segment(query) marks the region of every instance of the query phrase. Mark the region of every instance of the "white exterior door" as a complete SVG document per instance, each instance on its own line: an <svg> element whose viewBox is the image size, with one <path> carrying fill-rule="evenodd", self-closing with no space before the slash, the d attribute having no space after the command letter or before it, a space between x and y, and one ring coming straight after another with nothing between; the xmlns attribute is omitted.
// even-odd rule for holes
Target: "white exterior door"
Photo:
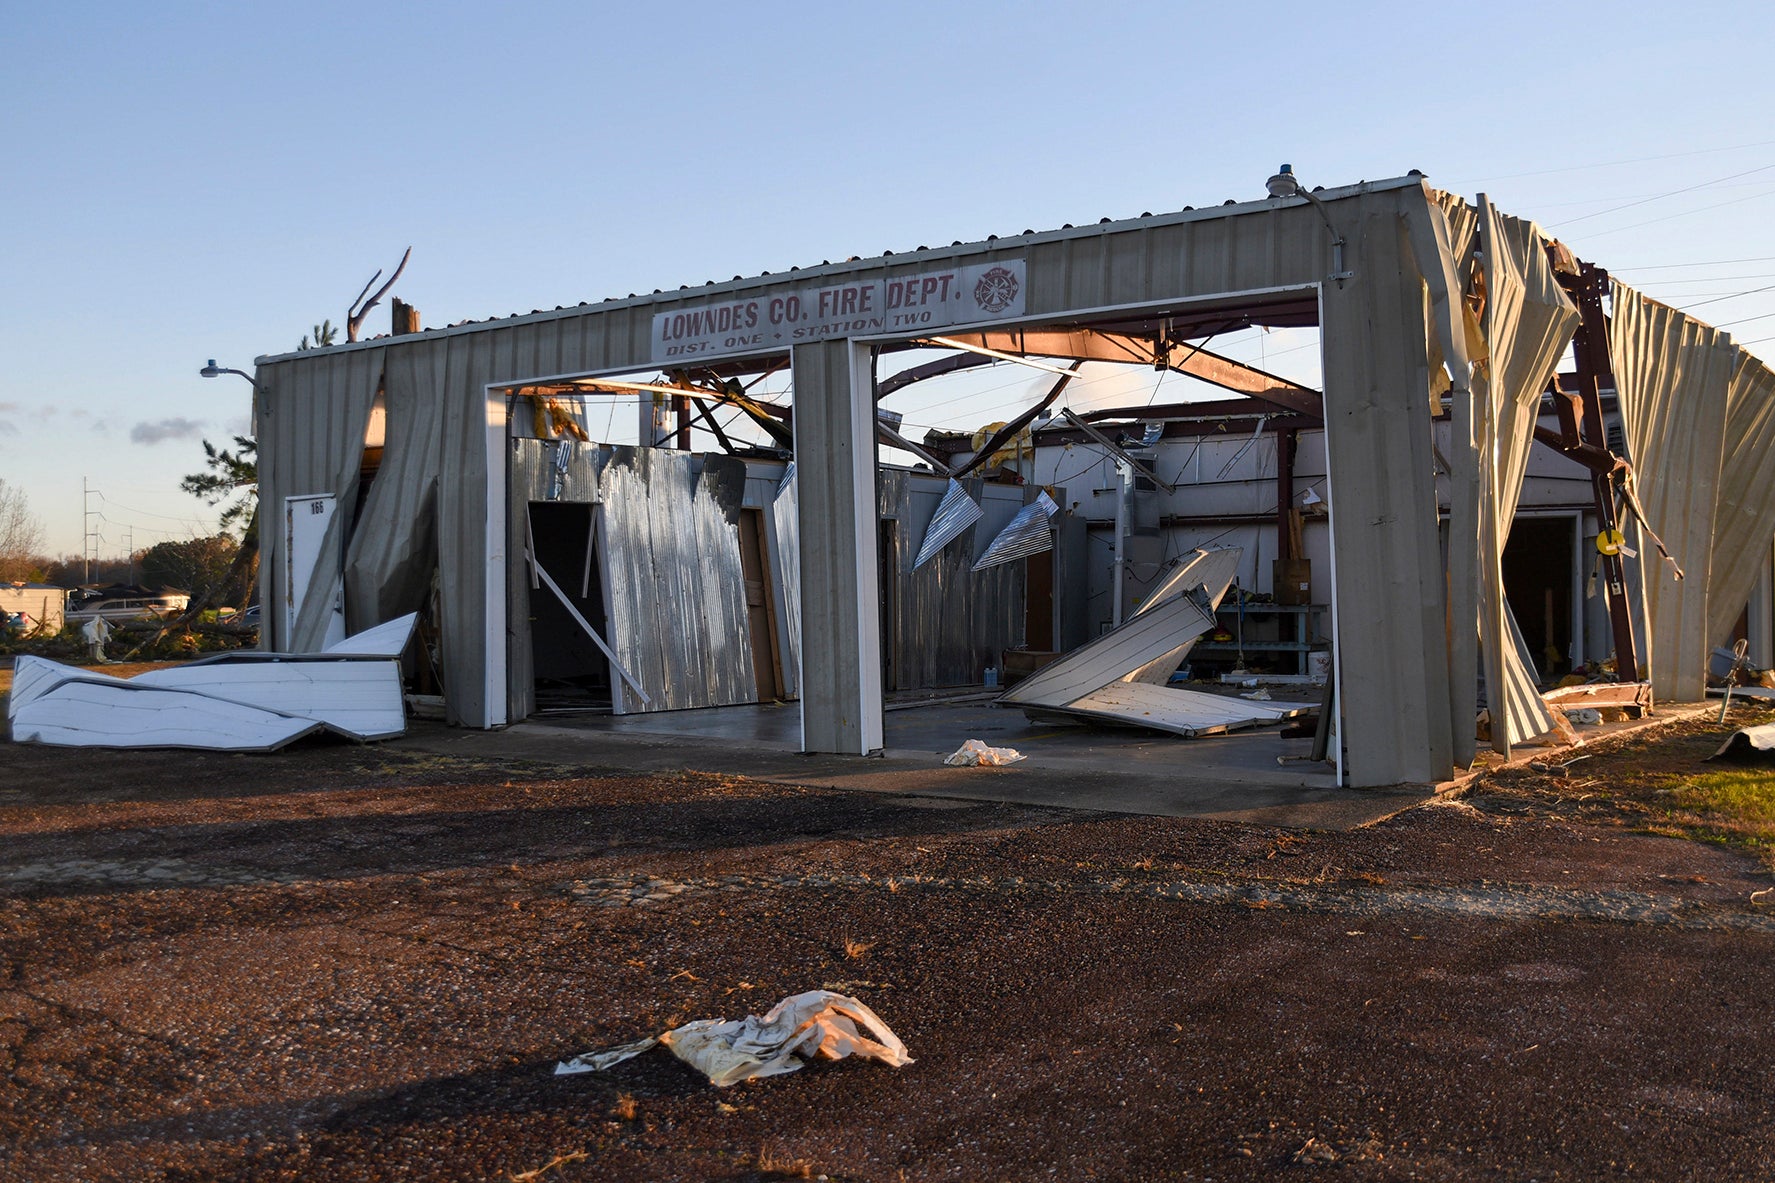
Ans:
<svg viewBox="0 0 1775 1183"><path fill-rule="evenodd" d="M289 496L285 500L285 545L287 580L283 593L281 638L285 647L290 647L296 621L309 594L332 596L332 602L323 647L330 646L346 637L342 600L342 549L336 537L331 547L326 544L328 528L336 511L336 498L332 495Z"/></svg>

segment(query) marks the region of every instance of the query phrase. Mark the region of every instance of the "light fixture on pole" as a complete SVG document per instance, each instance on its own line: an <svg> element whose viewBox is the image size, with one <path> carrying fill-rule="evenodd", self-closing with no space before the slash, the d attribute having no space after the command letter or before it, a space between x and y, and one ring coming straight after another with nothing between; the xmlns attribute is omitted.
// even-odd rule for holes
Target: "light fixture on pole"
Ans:
<svg viewBox="0 0 1775 1183"><path fill-rule="evenodd" d="M1288 163L1283 163L1277 173L1267 179L1266 188L1272 198L1300 197L1310 203L1319 215L1332 237L1333 255L1333 273L1329 278L1335 279L1341 289L1346 279L1353 278L1353 273L1344 268L1344 252L1345 240L1332 223L1323 201L1301 185Z"/></svg>
<svg viewBox="0 0 1775 1183"><path fill-rule="evenodd" d="M234 374L244 379L257 390L258 385L251 375L239 369L219 367L215 359L209 359L206 365L199 370L200 376L206 378L216 378L223 374Z"/></svg>
<svg viewBox="0 0 1775 1183"><path fill-rule="evenodd" d="M260 398L265 392L251 375L239 369L218 366L216 360L212 358L199 371L199 376L208 379L216 378L224 374L233 374L247 381L254 391L253 404L254 433L257 434L256 421L261 408L267 416L270 412L269 402Z"/></svg>

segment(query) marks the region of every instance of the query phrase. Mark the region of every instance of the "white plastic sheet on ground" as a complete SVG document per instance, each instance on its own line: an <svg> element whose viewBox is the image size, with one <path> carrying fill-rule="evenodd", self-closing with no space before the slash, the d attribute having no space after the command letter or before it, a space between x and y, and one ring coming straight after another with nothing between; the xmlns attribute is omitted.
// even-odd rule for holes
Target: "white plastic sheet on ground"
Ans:
<svg viewBox="0 0 1775 1183"><path fill-rule="evenodd" d="M946 765L963 767L986 766L1004 766L1026 758L1014 749L992 747L977 739L969 739L959 749L943 760Z"/></svg>
<svg viewBox="0 0 1775 1183"><path fill-rule="evenodd" d="M763 1016L750 1015L741 1020L700 1019L652 1037L556 1063L555 1075L600 1071L662 1044L718 1087L727 1087L747 1079L795 1072L816 1058L841 1059L855 1054L899 1067L913 1062L901 1040L870 1008L855 998L820 989L786 997Z"/></svg>

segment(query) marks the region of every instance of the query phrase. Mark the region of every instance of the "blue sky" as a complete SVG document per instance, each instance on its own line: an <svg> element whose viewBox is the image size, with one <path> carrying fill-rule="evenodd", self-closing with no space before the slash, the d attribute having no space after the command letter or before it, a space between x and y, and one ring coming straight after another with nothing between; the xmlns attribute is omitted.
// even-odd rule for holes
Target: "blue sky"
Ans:
<svg viewBox="0 0 1775 1183"><path fill-rule="evenodd" d="M0 477L26 489L57 553L80 551L82 477L103 490L103 552L213 530L213 514L177 490L178 477L201 466L200 437L219 439L245 426L247 384L196 376L206 358L250 370L254 356L288 350L322 317L337 322L366 278L415 248L398 290L432 326L839 258L1262 196L1264 179L1285 159L1308 184L1335 185L1418 170L1468 197L1482 191L1650 293L1725 325L1766 358L1774 349L1775 292L1736 295L1775 283L1774 21L1743 4L1419 5L540 4L407 6L170 4L14 5L0 49L0 352ZM1251 339L1228 348L1290 373L1282 342ZM1005 377L979 417L1003 418L1024 390Z"/></svg>

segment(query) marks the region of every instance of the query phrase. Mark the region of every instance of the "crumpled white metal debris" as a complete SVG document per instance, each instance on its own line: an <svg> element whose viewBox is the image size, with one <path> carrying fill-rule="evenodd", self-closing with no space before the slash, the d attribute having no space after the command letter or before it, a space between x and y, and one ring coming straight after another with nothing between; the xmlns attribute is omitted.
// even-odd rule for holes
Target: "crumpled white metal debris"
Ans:
<svg viewBox="0 0 1775 1183"><path fill-rule="evenodd" d="M319 653L293 654L241 650L216 655L124 679L27 655L17 658L8 708L12 740L63 746L271 751L322 728L364 742L393 737L405 732L400 659L418 618L410 614L350 637Z"/></svg>
<svg viewBox="0 0 1775 1183"><path fill-rule="evenodd" d="M715 1087L727 1087L747 1079L795 1072L815 1058L840 1059L855 1054L900 1067L913 1062L901 1040L869 1007L854 998L822 989L785 997L764 1016L749 1015L742 1020L699 1019L661 1034L557 1063L554 1075L601 1071L661 1044L709 1078Z"/></svg>
<svg viewBox="0 0 1775 1183"><path fill-rule="evenodd" d="M945 765L964 767L983 766L1004 766L1027 758L1014 749L992 747L977 739L970 739L959 749L944 760Z"/></svg>
<svg viewBox="0 0 1775 1183"><path fill-rule="evenodd" d="M1775 751L1775 724L1766 724L1761 726L1742 729L1732 733L1709 760L1730 756L1745 758L1754 758Z"/></svg>

